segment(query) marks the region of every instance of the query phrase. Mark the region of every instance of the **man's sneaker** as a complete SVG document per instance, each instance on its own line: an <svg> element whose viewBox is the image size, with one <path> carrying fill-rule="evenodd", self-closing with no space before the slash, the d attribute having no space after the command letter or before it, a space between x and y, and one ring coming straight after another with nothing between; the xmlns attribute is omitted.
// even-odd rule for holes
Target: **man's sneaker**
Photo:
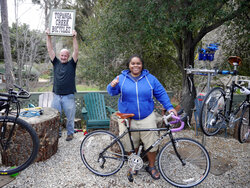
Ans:
<svg viewBox="0 0 250 188"><path fill-rule="evenodd" d="M66 141L71 141L73 138L73 134L69 135L67 135Z"/></svg>

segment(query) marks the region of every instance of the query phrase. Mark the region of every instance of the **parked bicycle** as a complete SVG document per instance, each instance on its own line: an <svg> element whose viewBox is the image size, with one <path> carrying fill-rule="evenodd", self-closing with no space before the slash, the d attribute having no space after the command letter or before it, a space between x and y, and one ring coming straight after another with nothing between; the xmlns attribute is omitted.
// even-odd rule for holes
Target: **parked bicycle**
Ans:
<svg viewBox="0 0 250 188"><path fill-rule="evenodd" d="M23 170L29 166L35 159L37 155L39 147L39 140L37 135L34 129L25 121L19 118L20 110L20 99L28 99L31 95L26 91L17 85L13 85L19 90L15 91L9 88L8 93L0 93L0 110L2 114L0 117L0 175L10 175L15 174Z"/></svg>
<svg viewBox="0 0 250 188"><path fill-rule="evenodd" d="M237 81L241 84L237 84L235 80L233 80L229 88L225 89L218 87L214 88L208 92L204 99L204 101L202 105L200 114L199 119L202 130L207 136L212 136L218 133L223 125L233 127L238 123L238 138L239 142L243 143L247 141L250 132L249 117L250 113L249 109L250 103L249 104L250 86L249 81L245 80L241 81ZM231 56L228 60L230 64L234 66L234 71L215 71L219 74L229 74L235 77L238 74L237 69L239 65L240 65L242 61L240 57L235 56ZM234 94L236 91L236 89L240 89L242 94L246 95L245 100L237 107L233 109ZM242 84L248 82L248 87L244 87Z"/></svg>
<svg viewBox="0 0 250 188"><path fill-rule="evenodd" d="M200 184L208 175L210 168L210 158L208 152L201 144L194 140L189 138L174 138L172 133L180 131L184 128L184 118L177 117L172 114L166 115L163 116L163 128L145 129L130 129L129 119L135 115L131 114L116 113L116 115L125 120L126 131L118 137L108 131L100 130L89 133L83 140L80 147L80 152L81 158L86 167L93 173L100 176L109 176L118 172L123 166L125 161L127 161L129 167L133 170L140 170L143 166L143 159L150 150L160 144L167 135L169 135L170 141L165 144L160 151L157 158L158 168L162 177L171 184L177 187L191 187ZM140 131L164 131L160 138L145 151L142 150L143 145L139 147L138 153L135 153L135 149L131 137L131 132L137 132ZM127 155L124 150L124 147L120 140L127 134L129 135L132 150L130 155ZM179 125L180 122L181 126L177 128L169 128L175 124ZM133 181L133 175L129 172L129 181ZM175 120L169 122L170 117Z"/></svg>

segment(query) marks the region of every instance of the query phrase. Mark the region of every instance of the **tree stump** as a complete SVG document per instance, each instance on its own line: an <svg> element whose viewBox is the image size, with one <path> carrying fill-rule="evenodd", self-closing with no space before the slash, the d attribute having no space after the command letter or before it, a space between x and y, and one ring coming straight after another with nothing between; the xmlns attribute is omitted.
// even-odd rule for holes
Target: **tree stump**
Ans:
<svg viewBox="0 0 250 188"><path fill-rule="evenodd" d="M19 117L21 118L29 123L34 129L35 130L40 141L40 145L36 160L35 159L36 162L41 161L47 160L48 159L57 152L58 146L59 134L60 118L60 114L56 109L47 107L44 107L43 110L44 110L43 114L39 116L29 117ZM25 153L21 154L25 156ZM17 156L15 157L19 157L21 156Z"/></svg>
<svg viewBox="0 0 250 188"><path fill-rule="evenodd" d="M113 113L110 118L110 129L109 127L110 133L111 131L114 135L118 136L119 135L119 131L118 118L115 114L116 113Z"/></svg>

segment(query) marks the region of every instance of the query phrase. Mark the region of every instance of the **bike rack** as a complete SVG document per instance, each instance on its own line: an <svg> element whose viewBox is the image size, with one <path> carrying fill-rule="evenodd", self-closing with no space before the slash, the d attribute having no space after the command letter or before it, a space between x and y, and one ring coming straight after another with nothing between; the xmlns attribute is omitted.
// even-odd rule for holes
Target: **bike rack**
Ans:
<svg viewBox="0 0 250 188"><path fill-rule="evenodd" d="M207 93L210 89L210 85L211 79L212 76L216 75L216 72L218 72L214 69L199 69L190 67L190 68L183 69L187 71L187 74L192 74L197 75L208 76L207 81Z"/></svg>
<svg viewBox="0 0 250 188"><path fill-rule="evenodd" d="M211 88L210 89L210 84L212 76L215 76L217 71L214 69L202 69L194 68L190 67L190 68L183 69L186 70L187 74L199 75L203 76L207 76L207 84L206 88L207 92L208 93ZM205 134L203 134L202 139L202 143L205 147L206 138L205 140Z"/></svg>

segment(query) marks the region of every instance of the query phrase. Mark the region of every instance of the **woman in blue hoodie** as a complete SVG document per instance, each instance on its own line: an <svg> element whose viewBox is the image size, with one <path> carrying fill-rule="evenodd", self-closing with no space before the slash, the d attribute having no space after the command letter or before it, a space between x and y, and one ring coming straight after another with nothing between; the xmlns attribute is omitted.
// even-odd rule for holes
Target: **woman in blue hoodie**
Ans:
<svg viewBox="0 0 250 188"><path fill-rule="evenodd" d="M177 116L177 113L170 101L170 100L164 88L161 84L156 77L149 73L149 71L143 68L144 64L142 58L138 55L134 55L129 58L128 65L127 63L129 69L124 71L118 76L107 86L107 90L110 95L113 96L120 94L120 97L118 103L118 108L121 113L134 113L135 115L131 121L131 128L135 129L150 128L156 128L156 118L154 112L154 105L153 96L157 99L169 113L172 112ZM143 142L145 149L152 145L158 138L157 131L148 132L136 132L132 133L133 141L137 152L140 140ZM147 153L149 164L146 168L146 171L155 179L159 179L160 175L158 171L155 166L155 163L157 147L155 147ZM131 151L130 145L125 143L129 143L128 138L125 137L123 140L124 146L126 151ZM133 172L134 175L138 172Z"/></svg>

